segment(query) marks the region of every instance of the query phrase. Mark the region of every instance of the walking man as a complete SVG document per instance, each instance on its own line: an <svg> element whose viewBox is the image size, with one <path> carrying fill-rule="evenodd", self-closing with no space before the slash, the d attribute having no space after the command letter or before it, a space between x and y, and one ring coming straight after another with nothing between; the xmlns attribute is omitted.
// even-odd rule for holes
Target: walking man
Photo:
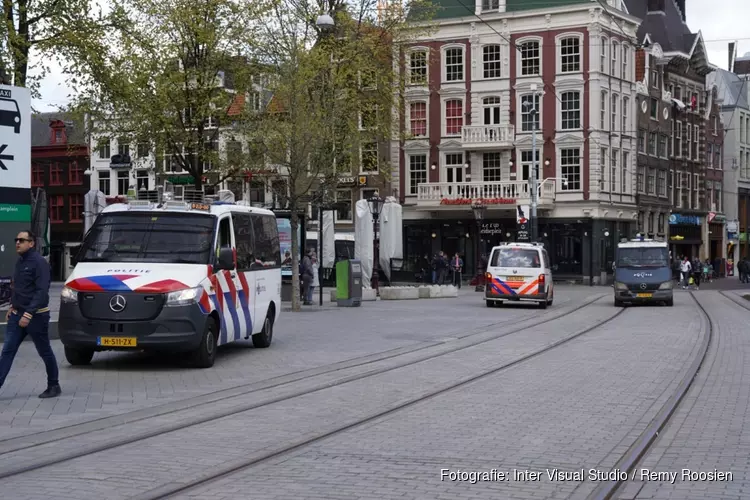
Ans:
<svg viewBox="0 0 750 500"><path fill-rule="evenodd" d="M40 399L60 396L61 390L59 383L57 362L49 340L48 332L50 317L49 303L50 271L49 265L35 248L35 235L30 231L21 231L15 239L16 250L20 257L16 264L13 281L11 305L6 317L7 324L5 340L0 357L0 388L3 385L12 365L16 353L27 334L31 337L39 355L45 363L47 375L47 389L39 395Z"/></svg>

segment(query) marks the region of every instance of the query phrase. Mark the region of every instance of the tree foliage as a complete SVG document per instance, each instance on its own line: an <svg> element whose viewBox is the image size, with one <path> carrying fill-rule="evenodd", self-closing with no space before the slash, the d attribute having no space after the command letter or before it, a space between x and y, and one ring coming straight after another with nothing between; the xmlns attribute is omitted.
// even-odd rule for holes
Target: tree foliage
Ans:
<svg viewBox="0 0 750 500"><path fill-rule="evenodd" d="M231 130L253 90L253 79L261 71L252 58L258 22L266 7L260 0L113 0L113 13L119 28L95 47L83 47L70 62L69 71L75 75L78 95L73 107L76 112L87 116L90 132L94 137L111 138L125 137L133 144L146 144L157 159L157 167L169 171L182 169L190 174L199 188L208 166L226 176L242 167L243 157L239 154L227 154L219 148L220 131Z"/></svg>

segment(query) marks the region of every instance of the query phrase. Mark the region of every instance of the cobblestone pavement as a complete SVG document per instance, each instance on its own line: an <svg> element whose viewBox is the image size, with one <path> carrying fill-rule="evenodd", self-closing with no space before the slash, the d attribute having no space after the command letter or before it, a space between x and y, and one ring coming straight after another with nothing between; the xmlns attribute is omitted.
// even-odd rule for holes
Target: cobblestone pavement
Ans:
<svg viewBox="0 0 750 500"><path fill-rule="evenodd" d="M308 309L299 313L284 312L275 328L274 341L269 349L253 349L249 340L220 347L214 368L202 370L182 367L178 360L139 354L105 352L96 354L92 366L72 367L66 363L60 341L52 341L58 360L63 395L55 400L40 400L37 396L46 386L44 367L31 342L22 344L5 385L0 391L0 440L182 400L234 386L248 385L262 380L374 353L404 347L444 341L463 335L469 330L486 328L541 314L532 307L521 305L500 310L486 308L479 293L464 288L458 298L409 301L388 301L366 302L359 308ZM606 293L606 290L588 287L560 286L552 311L581 302L586 297Z"/></svg>
<svg viewBox="0 0 750 500"><path fill-rule="evenodd" d="M545 468L558 468L563 471L611 467L650 420L682 376L701 339L700 314L688 294L678 294L675 307L631 308L602 328L518 366L356 428L254 468L237 473L187 497L274 499L285 498L427 498L431 499L490 498L551 498L584 495L596 482L547 481ZM610 295L577 314L512 335L379 375L197 426L3 480L3 486L17 498L126 498L167 482L180 483L228 463L272 450L373 414L387 407L462 380L532 352L614 315ZM477 483L441 481L440 469L477 471L527 469L545 474L537 480L513 480ZM480 311L468 302L449 309L454 316L473 316ZM505 317L507 311L484 308Z"/></svg>
<svg viewBox="0 0 750 500"><path fill-rule="evenodd" d="M715 292L701 292L695 294L710 315L714 323L714 337L703 366L681 405L650 451L637 467L636 480L622 487L616 498L625 499L750 499L750 436L747 431L750 426L750 359L750 311L739 306ZM731 473L731 477L700 477L701 473ZM660 475L651 476L646 474L641 481L641 469ZM739 297L744 302L750 307L750 303Z"/></svg>
<svg viewBox="0 0 750 500"><path fill-rule="evenodd" d="M233 475L178 498L257 499L328 498L392 499L583 498L599 483L588 479L589 468L607 472L646 426L680 381L701 342L700 315L688 294L678 294L674 308L632 308L606 326L524 364L390 416ZM490 472L494 469L506 475L503 480L453 481L441 473ZM555 469L569 473L584 469L587 480L549 480L547 474ZM514 471L530 471L526 477L514 476ZM608 301L601 307L611 307Z"/></svg>

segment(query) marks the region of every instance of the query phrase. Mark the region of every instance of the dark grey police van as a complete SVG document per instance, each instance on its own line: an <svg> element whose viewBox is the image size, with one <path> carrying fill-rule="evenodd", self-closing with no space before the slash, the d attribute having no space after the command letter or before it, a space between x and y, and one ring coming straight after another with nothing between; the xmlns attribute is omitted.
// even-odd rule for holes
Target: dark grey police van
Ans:
<svg viewBox="0 0 750 500"><path fill-rule="evenodd" d="M629 304L664 304L668 306L673 306L673 287L672 272L667 242L648 239L640 238L634 240L619 242L617 249L615 262L614 305L620 307Z"/></svg>

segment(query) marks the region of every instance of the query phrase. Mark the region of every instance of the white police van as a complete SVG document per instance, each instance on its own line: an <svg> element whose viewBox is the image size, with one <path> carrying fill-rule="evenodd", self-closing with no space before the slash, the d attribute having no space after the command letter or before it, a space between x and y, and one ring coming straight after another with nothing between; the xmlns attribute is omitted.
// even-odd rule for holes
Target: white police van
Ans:
<svg viewBox="0 0 750 500"><path fill-rule="evenodd" d="M105 207L88 233L77 256L75 268L62 289L58 328L68 362L74 365L88 364L97 350L146 350L189 353L193 366L210 368L214 364L217 346L250 337L255 347L265 348L271 345L274 325L280 315L281 293L281 261L277 221L273 211L228 202L192 203L169 201L160 204L133 200Z"/></svg>
<svg viewBox="0 0 750 500"><path fill-rule="evenodd" d="M554 297L554 289L550 261L547 251L541 243L510 242L493 247L488 264L486 274L485 299L487 307L494 307L506 301L515 301L534 302L542 308L552 305Z"/></svg>

